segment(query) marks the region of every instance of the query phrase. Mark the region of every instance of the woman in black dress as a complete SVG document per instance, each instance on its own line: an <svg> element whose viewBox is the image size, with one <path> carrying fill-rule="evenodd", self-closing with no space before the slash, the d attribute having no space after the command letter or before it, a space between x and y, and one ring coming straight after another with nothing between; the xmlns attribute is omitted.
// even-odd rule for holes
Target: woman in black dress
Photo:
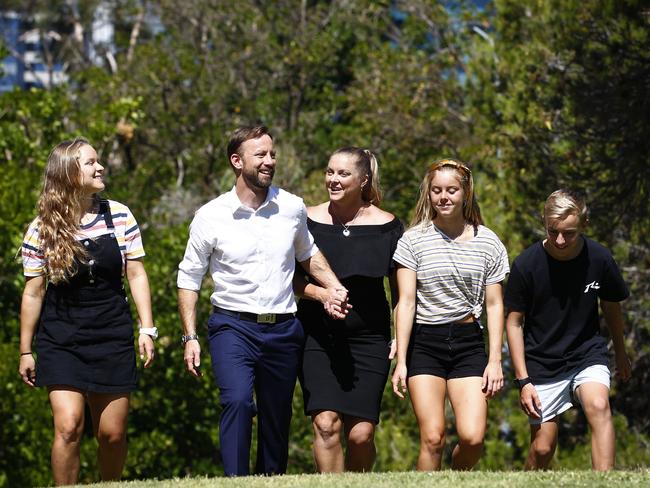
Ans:
<svg viewBox="0 0 650 488"><path fill-rule="evenodd" d="M144 253L137 223L127 207L117 202L101 199L97 196L104 188L103 169L92 146L83 138L58 144L50 154L45 171L43 189L38 202L38 214L26 233L22 248L23 264L26 281L21 307L20 360L19 373L27 386L47 386L54 422L54 437L51 456L54 484L75 484L78 478L80 461L80 441L83 430L85 401L89 404L94 432L98 442L99 471L103 480L115 480L120 478L127 452L126 435L129 395L136 387L135 355L132 320L121 278L126 274L142 327L138 340L141 358L146 355L145 367L150 366L154 353L153 339L158 335L152 321L149 284L142 260ZM35 337L36 359L32 356L32 345Z"/></svg>
<svg viewBox="0 0 650 488"><path fill-rule="evenodd" d="M393 304L395 300L394 274L391 257L403 229L402 223L391 214L379 208L380 196L376 159L371 152L353 147L338 149L330 158L326 171L325 180L330 200L308 209L308 226L318 246L349 293L348 299L352 307L343 321L329 318L321 304L327 303L327 293L307 277L296 274L296 292L303 297L298 304L298 316L304 326L306 338L301 377L306 414L311 415L314 432L314 456L318 472L371 471L375 458L374 431L379 419L380 404L392 356L390 336L391 313L384 288L384 277L389 275ZM347 451L344 457L342 442L345 436Z"/></svg>

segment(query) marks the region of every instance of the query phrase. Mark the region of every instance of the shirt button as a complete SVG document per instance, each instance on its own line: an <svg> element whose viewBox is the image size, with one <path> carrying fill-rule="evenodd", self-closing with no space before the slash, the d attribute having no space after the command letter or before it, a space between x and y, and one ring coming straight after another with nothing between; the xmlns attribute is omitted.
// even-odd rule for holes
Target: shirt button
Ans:
<svg viewBox="0 0 650 488"><path fill-rule="evenodd" d="M95 263L95 261L91 259L89 262L89 265L94 265Z"/></svg>
<svg viewBox="0 0 650 488"><path fill-rule="evenodd" d="M89 240L88 242L87 240L83 242L84 246L89 246Z"/></svg>

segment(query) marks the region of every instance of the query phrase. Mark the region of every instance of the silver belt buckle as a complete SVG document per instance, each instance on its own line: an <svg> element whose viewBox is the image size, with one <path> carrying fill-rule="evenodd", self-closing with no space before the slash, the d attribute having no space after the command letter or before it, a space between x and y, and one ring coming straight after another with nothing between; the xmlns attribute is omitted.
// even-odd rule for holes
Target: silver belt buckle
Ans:
<svg viewBox="0 0 650 488"><path fill-rule="evenodd" d="M260 323L275 323L276 319L276 314L274 313L266 313L264 314L258 314L257 317L257 322Z"/></svg>

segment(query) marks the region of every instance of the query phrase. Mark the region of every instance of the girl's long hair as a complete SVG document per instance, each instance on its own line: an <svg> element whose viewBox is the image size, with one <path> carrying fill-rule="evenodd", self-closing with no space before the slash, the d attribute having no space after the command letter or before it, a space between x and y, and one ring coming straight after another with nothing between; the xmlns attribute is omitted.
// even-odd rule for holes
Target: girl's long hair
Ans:
<svg viewBox="0 0 650 488"><path fill-rule="evenodd" d="M76 139L62 142L55 146L48 158L43 181L43 188L37 204L39 240L41 249L44 254L46 271L49 281L55 284L68 281L77 271L77 260L83 263L88 261L88 253L76 238L83 212L83 200L85 196L81 188L80 148L90 143L85 139L76 137Z"/></svg>
<svg viewBox="0 0 650 488"><path fill-rule="evenodd" d="M429 196L431 189L431 184L437 171L446 170L453 170L456 174L461 184L464 196L463 209L463 216L466 222L476 227L483 223L478 202L475 195L473 178L471 171L468 166L461 162L451 159L442 159L431 164L428 169L424 177L420 186L420 192L414 216L411 223L411 227L419 225L426 227L431 224L437 215Z"/></svg>

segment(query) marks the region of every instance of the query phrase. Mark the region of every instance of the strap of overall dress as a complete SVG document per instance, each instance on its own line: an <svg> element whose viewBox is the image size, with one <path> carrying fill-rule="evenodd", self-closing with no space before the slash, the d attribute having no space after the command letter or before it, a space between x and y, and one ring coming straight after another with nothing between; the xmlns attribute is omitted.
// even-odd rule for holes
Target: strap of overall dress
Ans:
<svg viewBox="0 0 650 488"><path fill-rule="evenodd" d="M107 199L100 199L100 213L104 214L104 218L107 228L108 229L114 229L115 227L113 222L112 215L109 202Z"/></svg>

